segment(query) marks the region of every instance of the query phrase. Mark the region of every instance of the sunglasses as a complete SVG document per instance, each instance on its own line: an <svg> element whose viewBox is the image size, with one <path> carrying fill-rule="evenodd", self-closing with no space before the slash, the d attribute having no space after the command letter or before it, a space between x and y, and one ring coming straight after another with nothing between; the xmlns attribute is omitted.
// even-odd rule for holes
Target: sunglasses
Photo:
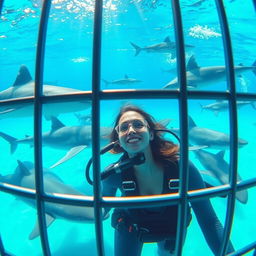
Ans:
<svg viewBox="0 0 256 256"><path fill-rule="evenodd" d="M116 126L115 129L117 133L121 133L123 134L127 132L130 126L130 124L135 131L139 131L143 129L143 128L148 126L149 125L145 121L138 119L133 119L135 120L127 121L126 121Z"/></svg>

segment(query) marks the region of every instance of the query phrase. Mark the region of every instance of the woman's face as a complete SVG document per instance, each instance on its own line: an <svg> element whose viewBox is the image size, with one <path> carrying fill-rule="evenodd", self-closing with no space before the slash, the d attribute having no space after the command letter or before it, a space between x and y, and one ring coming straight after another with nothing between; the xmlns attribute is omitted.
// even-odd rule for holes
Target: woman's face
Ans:
<svg viewBox="0 0 256 256"><path fill-rule="evenodd" d="M147 122L142 115L134 111L126 111L121 117L119 121L118 125L116 129L118 133L119 142L121 147L131 156L139 152L145 152L146 150L150 150L149 142L153 139L153 134L149 129Z"/></svg>

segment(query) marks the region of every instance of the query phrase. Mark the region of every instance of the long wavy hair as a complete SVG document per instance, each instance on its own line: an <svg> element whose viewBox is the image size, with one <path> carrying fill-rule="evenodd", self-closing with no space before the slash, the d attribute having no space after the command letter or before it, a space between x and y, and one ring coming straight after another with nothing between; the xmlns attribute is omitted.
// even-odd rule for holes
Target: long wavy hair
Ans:
<svg viewBox="0 0 256 256"><path fill-rule="evenodd" d="M179 147L171 141L167 140L163 138L163 132L160 132L156 130L165 128L164 126L159 123L155 121L154 117L149 114L140 108L134 105L129 104L122 107L119 112L114 123L114 127L112 131L109 136L110 136L110 142L118 141L118 135L115 129L116 126L118 125L119 121L123 114L129 111L133 111L138 113L144 117L144 118L147 122L151 131L153 131L153 136L154 134L153 140L150 141L150 145L153 157L155 162L160 162L163 160L172 161L172 162L177 160L179 156ZM116 144L116 145L111 151L111 153L116 154L120 153L125 152L123 148L118 144Z"/></svg>

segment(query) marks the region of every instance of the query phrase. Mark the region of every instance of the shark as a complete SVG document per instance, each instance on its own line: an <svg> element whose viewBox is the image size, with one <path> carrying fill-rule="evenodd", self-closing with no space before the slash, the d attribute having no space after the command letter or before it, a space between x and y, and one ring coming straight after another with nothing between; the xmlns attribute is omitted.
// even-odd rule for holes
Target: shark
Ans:
<svg viewBox="0 0 256 256"><path fill-rule="evenodd" d="M222 100L217 100L216 102L206 105L201 105L202 110L207 110L211 111L217 116L219 113L220 112L226 111L229 107L229 105L228 101ZM256 107L255 102L251 101L237 101L236 104L237 104L237 108L239 108L243 106L249 105L253 106L251 107L256 110Z"/></svg>
<svg viewBox="0 0 256 256"><path fill-rule="evenodd" d="M72 221L82 221L90 223L94 216L92 207L76 206L64 204L60 204L45 202L45 212L46 224L48 228L56 219L66 219ZM6 176L0 175L0 183L6 183L31 189L35 189L35 170L33 162L26 161L22 162L18 160L18 165L12 174L4 175ZM44 168L43 171L44 183L44 192L51 194L56 193L74 195L85 196L84 194L72 187L66 184L56 175L48 170ZM37 221L34 227L28 238L31 240L39 236L39 227ZM29 199L20 197L23 201L34 208L36 203L34 199Z"/></svg>
<svg viewBox="0 0 256 256"><path fill-rule="evenodd" d="M224 160L225 151L219 151L218 153L214 154L202 149L198 149L200 150L194 150L193 153L194 151L196 157L206 170L201 173L209 175L211 176L218 180L218 181L221 185L228 184L229 184L229 164ZM244 190L236 192L236 197L241 203L246 204L248 200L248 194L247 190ZM238 173L237 178L237 182L239 182L242 180Z"/></svg>
<svg viewBox="0 0 256 256"><path fill-rule="evenodd" d="M228 134L214 130L197 126L191 116L189 116L188 119L188 132L189 140L191 144L196 145L196 148L206 148L219 149L223 150L225 149L229 149L230 143L230 137ZM241 148L248 144L249 143L245 140L240 138L238 138L238 147ZM171 130L177 134L179 134L179 128L172 128Z"/></svg>
<svg viewBox="0 0 256 256"><path fill-rule="evenodd" d="M137 83L142 82L142 80L134 79L136 78L131 78L126 75L125 74L124 78L116 80L110 81L109 81L102 79L103 82L107 85L111 84L116 85L114 84L120 85L124 85Z"/></svg>
<svg viewBox="0 0 256 256"><path fill-rule="evenodd" d="M193 2L195 3L185 5L185 6L190 7L197 7L201 6L204 1L205 3L205 0L200 0L198 1Z"/></svg>
<svg viewBox="0 0 256 256"><path fill-rule="evenodd" d="M34 97L35 82L32 77L28 69L25 65L21 65L17 76L13 84L13 85L2 91L0 91L0 119L7 118L13 118L31 116L33 115L33 109L34 107L32 103L25 103L13 102L6 104L6 102L14 99L21 98ZM46 104L44 104L43 111L44 115L48 120L52 114L56 116L62 113L69 112L74 112L83 110L91 107L90 101L85 100L77 102L79 101L74 102L70 101L64 101ZM77 94L82 92L81 90L65 87L43 84L43 95L46 96L62 95L69 94Z"/></svg>
<svg viewBox="0 0 256 256"><path fill-rule="evenodd" d="M224 66L213 66L199 67L197 63L194 55L192 55L189 59L186 69L187 69L186 74L187 81L187 85L189 89L199 89L205 86L207 86L211 84L215 84L220 81L223 81L226 77L226 67ZM245 66L239 65L234 67L235 73L237 75L241 75L241 73L243 73L247 71L252 71L256 76L256 61L250 66ZM164 84L163 89L179 89L178 78L176 77L165 85Z"/></svg>
<svg viewBox="0 0 256 256"><path fill-rule="evenodd" d="M78 126L67 126L62 123L57 117L52 116L51 119L52 124L51 126L51 130L42 134L42 142L43 146L47 146L53 148L62 149L68 151L65 156L55 163L49 168L53 168L65 162L73 157L79 153L90 145L92 140L92 125ZM0 137L1 137L10 143L11 153L14 153L19 143L20 144L27 144L33 147L34 141L34 136L28 136L22 139L18 139L7 134L3 132L0 132ZM101 143L109 142L108 136L111 132L111 128L105 127L100 128L101 139Z"/></svg>
<svg viewBox="0 0 256 256"><path fill-rule="evenodd" d="M174 57L176 56L176 51L175 53L176 47L176 43L171 41L169 36L167 36L164 40L163 42L147 46L143 47L141 47L131 42L130 43L134 48L136 50L135 55L136 56L142 51L154 53L171 53L173 58ZM194 48L194 46L192 45L186 44L185 47L188 48Z"/></svg>

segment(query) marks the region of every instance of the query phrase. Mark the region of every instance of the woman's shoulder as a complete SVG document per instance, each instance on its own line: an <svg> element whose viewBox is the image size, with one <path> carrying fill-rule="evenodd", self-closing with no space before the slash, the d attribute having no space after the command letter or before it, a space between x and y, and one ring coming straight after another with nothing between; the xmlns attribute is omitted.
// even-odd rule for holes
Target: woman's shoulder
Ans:
<svg viewBox="0 0 256 256"><path fill-rule="evenodd" d="M112 187L119 187L121 182L121 173L120 173L113 171L114 172L109 172L111 173L110 175L106 175L106 178L102 179L103 184L108 185ZM110 164L106 167L104 169L102 173L106 173L109 169L109 171L116 166L121 159L122 157L117 161L115 162Z"/></svg>
<svg viewBox="0 0 256 256"><path fill-rule="evenodd" d="M195 165L190 159L188 162L188 170L189 178L188 176L189 182L189 189L193 189L204 188L204 182L201 175L199 171ZM174 167L180 175L180 170L179 168L180 164L180 160L175 160L177 161L166 161L166 165L170 167L168 168L172 168L173 171Z"/></svg>

